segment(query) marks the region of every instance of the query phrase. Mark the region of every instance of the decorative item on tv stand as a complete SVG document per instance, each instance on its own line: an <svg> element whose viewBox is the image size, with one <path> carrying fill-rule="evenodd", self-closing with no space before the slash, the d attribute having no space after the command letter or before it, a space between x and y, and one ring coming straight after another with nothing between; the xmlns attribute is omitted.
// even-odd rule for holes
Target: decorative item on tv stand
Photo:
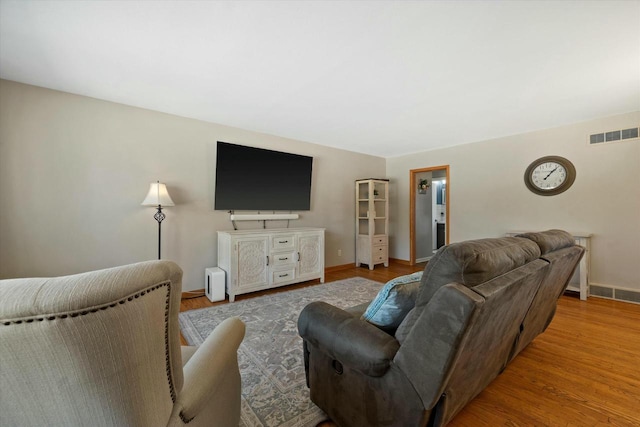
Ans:
<svg viewBox="0 0 640 427"><path fill-rule="evenodd" d="M356 267L366 263L371 271L376 264L383 264L387 268L389 264L388 249L388 220L389 204L388 200L389 190L389 180L381 178L369 178L355 181L356 225Z"/></svg>

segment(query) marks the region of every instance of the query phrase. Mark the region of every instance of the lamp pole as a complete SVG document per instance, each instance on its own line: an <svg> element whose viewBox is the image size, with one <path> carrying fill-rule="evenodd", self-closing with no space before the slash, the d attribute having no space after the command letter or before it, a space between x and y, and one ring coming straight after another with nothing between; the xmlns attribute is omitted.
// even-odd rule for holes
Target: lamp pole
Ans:
<svg viewBox="0 0 640 427"><path fill-rule="evenodd" d="M166 216L165 215L162 211L162 206L158 204L157 210L156 214L155 212L154 218L158 223L158 260L162 259L161 258L161 224L163 220L164 220Z"/></svg>

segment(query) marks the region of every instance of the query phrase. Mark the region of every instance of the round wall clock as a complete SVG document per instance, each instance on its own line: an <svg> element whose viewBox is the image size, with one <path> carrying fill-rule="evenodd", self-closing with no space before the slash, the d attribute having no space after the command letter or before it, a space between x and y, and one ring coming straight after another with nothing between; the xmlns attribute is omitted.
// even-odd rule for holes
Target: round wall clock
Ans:
<svg viewBox="0 0 640 427"><path fill-rule="evenodd" d="M574 165L568 160L562 157L556 156L546 156L533 161L526 170L524 176L525 183L529 190L537 194L545 196L557 195L567 190L575 182L576 172Z"/></svg>

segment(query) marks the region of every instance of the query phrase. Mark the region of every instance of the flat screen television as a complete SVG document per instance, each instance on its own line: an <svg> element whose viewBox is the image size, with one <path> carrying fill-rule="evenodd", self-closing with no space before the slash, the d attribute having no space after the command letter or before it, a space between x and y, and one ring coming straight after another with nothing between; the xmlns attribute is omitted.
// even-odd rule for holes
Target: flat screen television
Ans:
<svg viewBox="0 0 640 427"><path fill-rule="evenodd" d="M299 211L310 210L311 181L313 157L245 146L217 141L215 200L215 210L246 210Z"/></svg>

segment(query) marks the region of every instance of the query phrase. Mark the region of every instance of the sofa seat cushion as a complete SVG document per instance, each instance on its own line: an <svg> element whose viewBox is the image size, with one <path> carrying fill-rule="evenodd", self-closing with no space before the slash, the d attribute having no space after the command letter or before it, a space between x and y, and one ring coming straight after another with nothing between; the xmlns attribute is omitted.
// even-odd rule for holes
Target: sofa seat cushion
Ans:
<svg viewBox="0 0 640 427"><path fill-rule="evenodd" d="M422 271L408 275L397 277L386 283L360 318L378 327L383 330L392 332L396 330L407 314L414 306L423 273Z"/></svg>

